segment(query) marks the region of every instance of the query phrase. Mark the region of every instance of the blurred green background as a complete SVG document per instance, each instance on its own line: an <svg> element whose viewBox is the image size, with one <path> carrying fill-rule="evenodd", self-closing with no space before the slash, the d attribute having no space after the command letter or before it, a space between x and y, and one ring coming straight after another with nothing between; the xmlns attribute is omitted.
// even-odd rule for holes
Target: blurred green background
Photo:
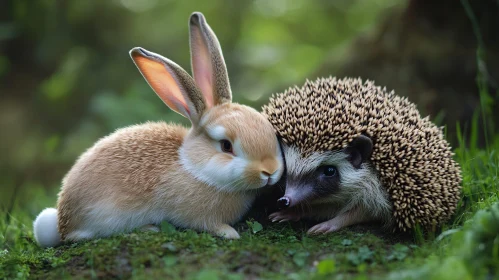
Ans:
<svg viewBox="0 0 499 280"><path fill-rule="evenodd" d="M345 0L331 1L319 0L187 1L133 0L85 1L41 0L2 0L0 7L0 212L23 206L36 216L41 207L54 205L61 179L79 155L98 139L121 127L150 120L165 120L189 124L165 106L144 81L129 57L128 52L132 47L140 46L168 57L190 72L190 61L188 43L188 17L194 11L203 12L219 39L225 56L235 101L259 108L274 93L323 75L350 75L373 79L380 85L393 89L417 102L424 114L429 114L441 125L470 120L475 108L480 104L476 87L477 63L476 50L480 43L459 1L444 0L426 9L427 1L371 0ZM496 1L479 1L473 4L483 38L483 48L488 55L482 62L488 73L486 85L495 93L497 77L497 16L499 10Z"/></svg>

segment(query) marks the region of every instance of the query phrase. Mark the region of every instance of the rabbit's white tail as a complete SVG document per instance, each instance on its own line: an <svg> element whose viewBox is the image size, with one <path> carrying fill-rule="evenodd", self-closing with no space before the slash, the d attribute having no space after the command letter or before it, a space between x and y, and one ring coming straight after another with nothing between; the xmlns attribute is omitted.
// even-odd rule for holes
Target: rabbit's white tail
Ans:
<svg viewBox="0 0 499 280"><path fill-rule="evenodd" d="M55 247L61 243L61 239L60 234L58 231L58 226L57 209L53 208L46 208L38 215L33 224L35 238L38 244L42 247Z"/></svg>

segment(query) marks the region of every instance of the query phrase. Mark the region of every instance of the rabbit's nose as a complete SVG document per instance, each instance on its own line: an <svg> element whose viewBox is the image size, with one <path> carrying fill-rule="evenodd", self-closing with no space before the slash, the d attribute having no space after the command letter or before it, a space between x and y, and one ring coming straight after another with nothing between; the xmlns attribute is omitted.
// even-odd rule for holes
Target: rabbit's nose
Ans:
<svg viewBox="0 0 499 280"><path fill-rule="evenodd" d="M266 171L262 171L261 173L263 176L261 177L270 177L272 174Z"/></svg>
<svg viewBox="0 0 499 280"><path fill-rule="evenodd" d="M279 169L280 165L278 161L274 158L266 157L268 158L263 159L261 162L260 168L261 172L267 176L271 176L275 174Z"/></svg>
<svg viewBox="0 0 499 280"><path fill-rule="evenodd" d="M270 171L267 169L262 170L261 173L260 172L262 178L267 177L272 177L278 173L280 172L279 168L275 168L277 169L270 170Z"/></svg>

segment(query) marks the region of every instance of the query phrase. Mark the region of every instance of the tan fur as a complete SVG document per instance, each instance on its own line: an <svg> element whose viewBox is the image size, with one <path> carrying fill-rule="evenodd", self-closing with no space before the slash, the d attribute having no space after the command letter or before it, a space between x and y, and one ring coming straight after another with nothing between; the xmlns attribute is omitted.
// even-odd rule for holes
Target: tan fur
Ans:
<svg viewBox="0 0 499 280"><path fill-rule="evenodd" d="M120 129L114 133L102 139L80 157L64 179L58 202L59 218L59 230L64 240L67 233L77 229L77 225L82 221L86 212L85 208L98 202L103 198L114 200L117 208L132 209L151 202L155 195L154 191L160 183L161 176L170 176L173 165L178 166L178 150L188 130L180 126L163 123L147 123L143 125L137 125Z"/></svg>
<svg viewBox="0 0 499 280"><path fill-rule="evenodd" d="M64 179L58 202L59 218L59 230L64 241L69 233L79 229L81 223L89 218L89 211L93 205L103 202L110 203L118 210L131 210L146 207L164 209L165 212L177 212L182 219L170 222L178 226L217 233L217 227L237 221L253 202L253 192L232 193L219 191L215 188L197 180L182 168L179 162L178 151L186 137L186 147L194 146L192 153L195 158L206 159L216 152L207 149L205 138L194 136L199 133L193 130L190 134L184 127L163 123L147 123L121 129L97 142L96 145L82 155ZM265 152L260 151L266 162L274 156L269 151ZM256 133L254 139L261 137L268 138L268 133ZM274 151L277 140L267 142ZM244 128L239 127L236 132L240 134ZM263 126L264 130L271 128L268 124ZM232 104L238 108L242 105Z"/></svg>

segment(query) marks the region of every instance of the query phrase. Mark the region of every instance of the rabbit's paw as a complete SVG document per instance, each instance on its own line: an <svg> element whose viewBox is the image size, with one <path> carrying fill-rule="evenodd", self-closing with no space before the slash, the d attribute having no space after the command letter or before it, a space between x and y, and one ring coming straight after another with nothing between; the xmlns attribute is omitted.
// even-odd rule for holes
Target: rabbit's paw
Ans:
<svg viewBox="0 0 499 280"><path fill-rule="evenodd" d="M146 232L160 232L160 228L158 226L151 224L147 224L149 225L145 225L140 228L141 231Z"/></svg>
<svg viewBox="0 0 499 280"><path fill-rule="evenodd" d="M226 224L220 226L215 230L215 234L218 236L228 239L239 239L240 237L240 236L236 230L232 227Z"/></svg>

